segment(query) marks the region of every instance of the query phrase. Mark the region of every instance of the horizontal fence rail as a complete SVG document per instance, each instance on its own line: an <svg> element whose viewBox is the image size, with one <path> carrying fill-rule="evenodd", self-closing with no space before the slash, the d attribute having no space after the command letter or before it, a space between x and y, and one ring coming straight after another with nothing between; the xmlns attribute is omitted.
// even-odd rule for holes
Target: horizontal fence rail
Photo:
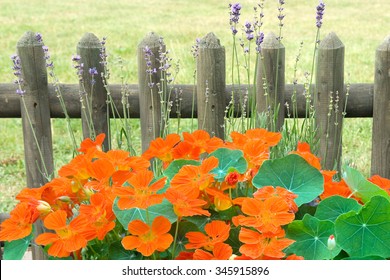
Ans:
<svg viewBox="0 0 390 280"><path fill-rule="evenodd" d="M354 84L349 85L349 96L347 102L346 113L345 118L373 118L373 104L374 84L364 83ZM15 84L0 84L0 118L21 118L20 98L15 92ZM81 118L81 109L78 84L61 84L60 86L66 105L69 117L74 118ZM306 108L306 100L303 94L304 88L302 84L293 85L288 83L285 87L285 103L289 103L291 109L291 97L294 91L296 91L297 101L298 117L304 117ZM176 85L173 87L182 90L182 96L180 118L191 118L192 110L192 97L194 90L194 85ZM139 93L139 85L132 84L128 86L128 95L130 107L130 118L140 118ZM53 85L49 85L49 102L50 116L53 118L64 118L65 116L58 99ZM122 85L118 84L109 85L113 100L120 114L123 115L123 108L121 103L122 97ZM225 91L225 107L230 102L232 89L232 85L227 85ZM245 92L248 86L241 84L241 95ZM197 117L197 101L195 98L194 117ZM170 115L173 119L178 116L173 109ZM240 106L236 106L235 111L240 115ZM237 105L240 98L238 93L235 98ZM344 86L344 91L347 91L347 86ZM175 101L173 95L170 101ZM285 117L287 117L287 111L285 111ZM195 86L195 96L197 93Z"/></svg>

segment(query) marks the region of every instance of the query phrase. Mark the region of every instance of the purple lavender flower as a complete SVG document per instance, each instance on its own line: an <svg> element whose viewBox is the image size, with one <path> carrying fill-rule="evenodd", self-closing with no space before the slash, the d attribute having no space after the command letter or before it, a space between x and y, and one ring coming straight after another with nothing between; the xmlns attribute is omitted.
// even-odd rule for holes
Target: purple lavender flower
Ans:
<svg viewBox="0 0 390 280"><path fill-rule="evenodd" d="M254 31L252 27L252 24L251 23L247 21L244 26L245 26L245 31L247 40L249 41L253 39L254 37L253 33Z"/></svg>
<svg viewBox="0 0 390 280"><path fill-rule="evenodd" d="M91 76L91 83L93 86L96 82L95 77L94 79L95 75L98 75L98 71L97 71L96 67L92 67L94 68L89 68L89 73Z"/></svg>
<svg viewBox="0 0 390 280"><path fill-rule="evenodd" d="M285 14L283 14L284 9L283 4L284 6L285 2L284 0L279 0L279 8L278 6L279 13L278 15L279 25L281 28L284 24L283 25L283 20L285 16Z"/></svg>
<svg viewBox="0 0 390 280"><path fill-rule="evenodd" d="M261 52L261 45L264 39L264 34L265 33L261 32L256 36L256 52L259 53Z"/></svg>
<svg viewBox="0 0 390 280"><path fill-rule="evenodd" d="M12 68L14 76L15 74L16 80L14 81L18 86L17 90L16 88L16 93L21 96L23 96L26 91L22 89L23 81L24 83L22 76L22 71L21 63L20 59L18 55L15 54L11 56L11 59L13 64Z"/></svg>
<svg viewBox="0 0 390 280"><path fill-rule="evenodd" d="M230 22L232 34L236 36L237 32L236 26L239 21L241 6L239 3L234 3L236 4L229 4L230 12L229 11L230 17Z"/></svg>
<svg viewBox="0 0 390 280"><path fill-rule="evenodd" d="M236 23L238 23L240 15L240 11L242 7L241 6L239 3L234 3L236 4L229 4L230 10L231 8L230 15L230 21Z"/></svg>
<svg viewBox="0 0 390 280"><path fill-rule="evenodd" d="M40 33L36 33L35 36L37 40L39 43L43 43L42 35Z"/></svg>
<svg viewBox="0 0 390 280"><path fill-rule="evenodd" d="M103 37L101 43L100 41L101 47L99 55L101 59L101 60L100 64L104 66L105 67L106 67L108 63L107 62L107 58L108 56L106 52L106 46L105 48L106 41L106 37Z"/></svg>
<svg viewBox="0 0 390 280"><path fill-rule="evenodd" d="M92 67L94 68L89 68L89 73L92 77L93 76L98 74L98 70L97 72L96 67Z"/></svg>
<svg viewBox="0 0 390 280"><path fill-rule="evenodd" d="M78 71L76 72L80 82L83 80L83 77L82 77L84 65L85 64L81 63L81 56L79 55L74 55L72 56L72 60L74 63L73 68L74 68Z"/></svg>
<svg viewBox="0 0 390 280"><path fill-rule="evenodd" d="M316 13L316 24L317 28L321 28L322 24L323 14L324 16L325 5L321 0L319 4L316 8L317 12Z"/></svg>
<svg viewBox="0 0 390 280"><path fill-rule="evenodd" d="M198 57L199 49L200 38L197 38L195 41L195 46L194 44L191 48L191 52L194 58L197 58Z"/></svg>

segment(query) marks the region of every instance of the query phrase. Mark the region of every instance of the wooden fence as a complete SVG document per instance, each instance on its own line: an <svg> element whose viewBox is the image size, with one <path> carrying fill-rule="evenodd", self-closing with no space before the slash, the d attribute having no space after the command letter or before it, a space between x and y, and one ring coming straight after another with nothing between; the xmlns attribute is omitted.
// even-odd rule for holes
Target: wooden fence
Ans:
<svg viewBox="0 0 390 280"><path fill-rule="evenodd" d="M64 114L56 94L56 88L49 83L42 43L37 40L34 33L28 31L17 44L17 50L20 57L26 92L24 98L26 108L21 103L14 84L0 84L0 118L22 118L27 181L28 187L35 188L46 183L39 160L41 150L48 173L53 172L53 156L50 118L63 118ZM341 123L343 118L342 114L346 98L346 87L344 83L344 46L336 34L331 33L321 41L318 49L317 72L315 84L311 89L317 114L317 122L320 132L320 156L325 162L324 169L333 169L333 163L339 161L341 153L334 152L341 145L341 126L327 125L337 118ZM210 33L200 41L197 62L197 85L174 85L182 91L181 118L191 117L193 98L193 92L197 95L195 102L195 115L198 119L199 126L204 128L213 135L223 137L225 109L231 99L232 85L226 85L225 76L225 50L216 36ZM376 49L375 79L373 84L350 84L345 117L373 117L371 172L390 179L390 36ZM131 106L131 118L140 118L143 150L147 148L150 142L158 135L153 126L161 124L161 118L159 96L156 88L150 89L149 82L158 83L162 73L159 69L149 77L146 72L148 66L144 58L144 47L148 46L153 54L157 54L161 43L157 34L149 33L138 46L138 85L128 85L128 99ZM303 93L304 85L285 84L284 71L284 47L271 32L266 37L262 46L262 66L258 71L258 84L262 83L265 76L271 99L281 105L277 122L279 128L282 124L286 114L284 107L285 102L291 103L292 92ZM59 84L70 118L83 118L83 132L85 136L89 135L88 126L81 111L79 92L81 88L89 92L91 85L91 76L84 70L82 84ZM104 132L108 135L107 111L107 90L99 74L93 89L94 98L90 99L94 126L97 133ZM95 67L99 73L103 71L100 56L102 46L99 39L91 33L87 33L81 39L77 47L85 70ZM110 93L120 113L123 115L121 85L110 85ZM297 94L298 117L304 116L306 109L306 98L301 94ZM257 86L257 107L259 111L265 110L263 86ZM328 121L329 106L338 97L339 110L332 110ZM241 90L235 96L236 100L235 104L239 104L240 97L249 87L241 84ZM37 247L33 252L33 259L43 259L43 252ZM159 68L158 56L151 56L152 67ZM37 139L40 144L38 148L31 132L30 121L33 125ZM205 102L205 91L209 93ZM171 111L171 117L176 117L175 113ZM234 110L241 111L238 105ZM37 232L41 231L38 225Z"/></svg>

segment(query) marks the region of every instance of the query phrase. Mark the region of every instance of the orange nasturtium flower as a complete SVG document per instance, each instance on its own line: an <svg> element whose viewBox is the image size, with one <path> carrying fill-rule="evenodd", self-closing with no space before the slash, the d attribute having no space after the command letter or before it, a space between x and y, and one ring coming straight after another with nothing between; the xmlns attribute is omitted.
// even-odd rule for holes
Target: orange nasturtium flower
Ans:
<svg viewBox="0 0 390 280"><path fill-rule="evenodd" d="M320 158L316 157L315 155L311 153L310 146L308 143L304 142L299 142L297 146L297 150L290 153L299 155L303 158L312 166L319 170L321 169L321 167Z"/></svg>
<svg viewBox="0 0 390 280"><path fill-rule="evenodd" d="M242 212L248 216L240 215L233 217L232 221L236 226L238 225L250 227L253 227L263 232L269 232L274 233L278 231L282 225L285 225L291 223L295 217L294 213L291 213L290 207L286 200L280 197L273 196L263 201L255 198L247 198L243 199L242 204Z"/></svg>
<svg viewBox="0 0 390 280"><path fill-rule="evenodd" d="M144 209L152 205L161 203L164 197L163 194L157 194L157 192L165 186L166 176L160 179L152 184L151 183L154 177L153 171L148 170L144 170L135 174L127 181L131 186L116 187L115 192L119 198L118 203L118 207L123 210L124 209L134 208L136 207Z"/></svg>
<svg viewBox="0 0 390 280"><path fill-rule="evenodd" d="M320 197L323 200L328 197L335 195L338 195L344 197L350 197L352 193L351 189L348 186L342 178L340 181L333 181L333 176L338 172L336 171L324 171L320 172L322 173L324 180L324 190Z"/></svg>
<svg viewBox="0 0 390 280"><path fill-rule="evenodd" d="M214 182L214 175L209 172L218 166L218 159L215 157L210 157L204 160L203 160L200 166L188 165L183 166L176 175L172 178L171 183L171 187L183 193L190 198L198 198L201 191L205 190L210 184Z"/></svg>
<svg viewBox="0 0 390 280"><path fill-rule="evenodd" d="M85 154L92 151L94 152L97 151L101 152L102 150L102 145L104 141L105 137L105 135L106 134L102 133L98 135L97 135L94 142L92 139L88 138L87 138L84 140L82 142L79 149L77 150Z"/></svg>
<svg viewBox="0 0 390 280"><path fill-rule="evenodd" d="M172 234L167 233L170 231L171 225L168 219L163 216L159 216L154 219L151 226L147 225L143 221L139 220L134 220L128 224L128 230L131 235L129 236L125 236L122 240L122 244L125 249L129 250L133 250L135 249L139 252L144 256L150 256L156 251L165 251L171 244L173 240Z"/></svg>
<svg viewBox="0 0 390 280"><path fill-rule="evenodd" d="M386 191L390 196L390 179L387 179L382 177L378 175L374 175L368 179L371 182L375 184Z"/></svg>
<svg viewBox="0 0 390 280"><path fill-rule="evenodd" d="M282 237L284 236L284 230L280 230L276 235L272 234L265 234L249 229L242 227L239 234L239 240L244 244L240 247L239 251L246 256L255 259L262 257L281 258L285 257L283 250L296 241Z"/></svg>
<svg viewBox="0 0 390 280"><path fill-rule="evenodd" d="M32 225L36 220L39 216L39 212L35 209L31 207L25 202L21 202L12 210L10 214L10 218L1 223L0 228L0 241L10 241L17 240L23 238L27 236L31 233L32 229Z"/></svg>
<svg viewBox="0 0 390 280"><path fill-rule="evenodd" d="M178 216L179 219L183 217L193 216L198 215L210 216L211 214L206 210L202 208L208 203L202 199L186 197L186 195L179 191L171 187L166 190L165 196L166 198L173 206L174 213Z"/></svg>
<svg viewBox="0 0 390 280"><path fill-rule="evenodd" d="M294 199L298 197L297 195L284 188L278 186L275 188L272 186L266 186L259 189L254 193L253 192L253 197L260 200L265 200L268 198L273 196L283 198L288 204L291 211L295 213L298 211L298 207L294 200Z"/></svg>
<svg viewBox="0 0 390 280"><path fill-rule="evenodd" d="M89 221L83 217L79 216L74 219L67 225L67 214L64 210L59 210L52 213L47 216L44 221L44 224L47 229L54 230L56 233L49 232L40 234L35 241L38 245L45 245L52 244L48 250L48 254L55 257L67 257L73 252L75 252L87 246L87 240L84 232L87 228Z"/></svg>
<svg viewBox="0 0 390 280"><path fill-rule="evenodd" d="M164 168L168 166L169 164L173 159L172 149L182 140L178 134L170 134L164 139L159 137L152 141L151 142L149 148L144 152L142 156L148 160L153 159L151 158L156 158L160 159L163 163Z"/></svg>
<svg viewBox="0 0 390 280"><path fill-rule="evenodd" d="M186 249L194 249L203 248L209 251L212 251L215 245L215 244L224 242L229 238L230 226L223 221L215 220L205 225L204 229L207 235L203 233L199 232L189 232L184 236L190 241L185 246Z"/></svg>
<svg viewBox="0 0 390 280"><path fill-rule="evenodd" d="M223 243L216 243L212 251L212 254L208 252L201 249L196 249L193 255L193 259L196 260L229 260L232 255L233 251L231 246L227 244Z"/></svg>
<svg viewBox="0 0 390 280"><path fill-rule="evenodd" d="M115 216L112 210L112 205L111 201L104 197L104 195L100 193L96 193L90 197L90 204L88 205L84 204L80 205L80 216L85 217L89 221L88 225L89 231L90 236L87 237L88 240L93 240L96 236L99 240L103 240L107 233L112 230L115 226Z"/></svg>

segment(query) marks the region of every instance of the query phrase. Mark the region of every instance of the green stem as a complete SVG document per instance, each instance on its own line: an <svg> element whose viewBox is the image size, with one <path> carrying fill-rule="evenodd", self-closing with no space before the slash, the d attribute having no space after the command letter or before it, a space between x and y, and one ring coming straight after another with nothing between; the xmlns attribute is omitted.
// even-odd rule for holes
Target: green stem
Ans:
<svg viewBox="0 0 390 280"><path fill-rule="evenodd" d="M175 255L177 240L178 236L179 222L180 220L178 216L176 223L175 233L173 246L172 251L172 261L175 257Z"/></svg>

